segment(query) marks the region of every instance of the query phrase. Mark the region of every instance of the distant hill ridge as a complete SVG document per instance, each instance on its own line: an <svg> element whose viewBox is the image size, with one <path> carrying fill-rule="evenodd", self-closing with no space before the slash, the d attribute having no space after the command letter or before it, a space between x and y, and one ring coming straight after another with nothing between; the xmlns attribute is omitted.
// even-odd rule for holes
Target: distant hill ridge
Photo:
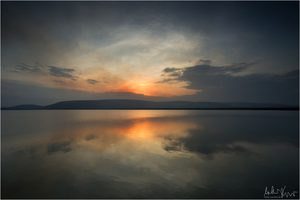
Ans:
<svg viewBox="0 0 300 200"><path fill-rule="evenodd" d="M151 101L138 100L120 99L107 99L103 100L83 100L65 101L59 102L45 106L33 105L21 105L10 107L2 107L1 110L36 110L75 109L229 109L261 109L266 110L270 109L284 110L299 110L299 107L279 104L250 103L232 103L210 102L202 102L180 101L169 101L165 102Z"/></svg>

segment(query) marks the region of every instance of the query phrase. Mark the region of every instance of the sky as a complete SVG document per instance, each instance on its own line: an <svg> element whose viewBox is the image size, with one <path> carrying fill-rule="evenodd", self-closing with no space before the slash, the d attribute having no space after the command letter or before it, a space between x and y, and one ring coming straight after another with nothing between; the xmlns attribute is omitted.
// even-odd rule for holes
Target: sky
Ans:
<svg viewBox="0 0 300 200"><path fill-rule="evenodd" d="M274 103L297 105L299 100L299 2L134 2L5 2L1 1L1 103L3 107L22 104L34 104L45 105L59 101L70 100L101 99L134 99L164 101L182 100L193 101Z"/></svg>

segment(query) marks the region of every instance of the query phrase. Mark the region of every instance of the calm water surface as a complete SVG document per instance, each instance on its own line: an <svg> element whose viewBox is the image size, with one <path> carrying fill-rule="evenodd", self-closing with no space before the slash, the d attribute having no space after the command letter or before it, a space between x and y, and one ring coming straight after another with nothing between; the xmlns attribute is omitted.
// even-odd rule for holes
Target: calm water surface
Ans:
<svg viewBox="0 0 300 200"><path fill-rule="evenodd" d="M2 157L1 161L2 175L2 198L221 198L263 198L265 187L286 187L286 191L298 191L299 184L298 159L299 154L298 117L298 112L280 111L166 111L160 110L154 111L134 110L56 111L2 111Z"/></svg>

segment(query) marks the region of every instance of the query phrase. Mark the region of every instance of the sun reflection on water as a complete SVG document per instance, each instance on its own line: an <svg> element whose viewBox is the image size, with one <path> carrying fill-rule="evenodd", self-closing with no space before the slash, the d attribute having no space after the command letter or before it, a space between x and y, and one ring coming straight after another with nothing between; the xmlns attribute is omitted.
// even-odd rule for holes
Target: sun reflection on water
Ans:
<svg viewBox="0 0 300 200"><path fill-rule="evenodd" d="M71 145L74 150L81 149L96 151L106 151L110 149L118 149L118 151L128 151L131 149L135 151L143 151L154 152L158 154L167 154L166 150L163 148L169 141L173 141L188 136L188 131L192 129L201 129L200 125L188 120L184 120L175 116L165 116L164 112L159 113L151 111L134 111L129 118L115 119L112 121L102 120L101 118L93 121L86 120L86 124L84 127L81 123L78 127L75 123L72 127L65 128L54 134L52 134L50 138L45 138L44 143L54 143L66 141L71 141ZM185 114L182 112L178 112L178 116ZM83 120L83 116L79 117Z"/></svg>

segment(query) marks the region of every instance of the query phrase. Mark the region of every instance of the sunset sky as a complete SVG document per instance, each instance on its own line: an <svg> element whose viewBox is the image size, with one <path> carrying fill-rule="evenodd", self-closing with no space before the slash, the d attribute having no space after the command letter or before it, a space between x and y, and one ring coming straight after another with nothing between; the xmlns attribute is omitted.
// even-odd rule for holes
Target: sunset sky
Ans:
<svg viewBox="0 0 300 200"><path fill-rule="evenodd" d="M22 104L38 104L43 105L65 100L100 99L137 99L167 101L174 100L229 102L253 102L297 104L299 92L298 83L299 77L298 64L299 46L298 29L299 2L293 2L1 2L2 63L1 68L2 106Z"/></svg>

